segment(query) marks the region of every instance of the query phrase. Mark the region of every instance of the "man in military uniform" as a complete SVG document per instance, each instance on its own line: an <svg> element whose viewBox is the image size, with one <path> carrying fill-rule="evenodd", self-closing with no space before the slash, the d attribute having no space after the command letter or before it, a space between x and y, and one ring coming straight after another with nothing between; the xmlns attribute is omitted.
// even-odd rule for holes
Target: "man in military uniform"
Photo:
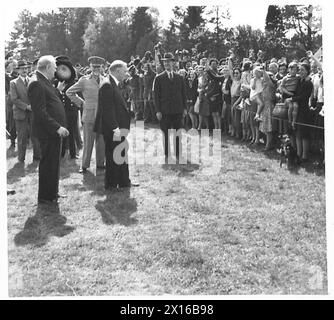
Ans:
<svg viewBox="0 0 334 320"><path fill-rule="evenodd" d="M71 87L66 92L66 94L70 100L78 106L82 106L83 110L82 118L84 143L83 150L82 166L79 171L81 173L85 173L90 166L92 151L95 140L96 158L96 163L97 169L104 169L105 149L103 136L94 132L94 124L95 122L98 104L98 93L100 85L104 80L104 78L101 74L102 66L105 62L105 59L97 56L93 56L88 59L89 65L90 63L91 74L82 77ZM83 99L77 94L82 93Z"/></svg>

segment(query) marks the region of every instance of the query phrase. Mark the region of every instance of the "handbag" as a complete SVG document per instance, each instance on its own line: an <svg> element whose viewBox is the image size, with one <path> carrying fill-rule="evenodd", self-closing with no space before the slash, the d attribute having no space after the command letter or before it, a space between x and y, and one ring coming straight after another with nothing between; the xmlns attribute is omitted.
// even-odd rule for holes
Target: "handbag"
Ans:
<svg viewBox="0 0 334 320"><path fill-rule="evenodd" d="M288 109L289 107L287 103L281 102L280 103L276 103L274 108L272 112L272 116L276 118L278 118L282 120L287 120L288 118Z"/></svg>

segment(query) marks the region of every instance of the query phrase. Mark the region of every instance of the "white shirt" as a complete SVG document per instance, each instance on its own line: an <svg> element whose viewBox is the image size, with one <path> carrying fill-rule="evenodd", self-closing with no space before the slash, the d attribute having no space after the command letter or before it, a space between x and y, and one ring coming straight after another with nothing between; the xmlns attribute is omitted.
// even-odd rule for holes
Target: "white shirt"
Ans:
<svg viewBox="0 0 334 320"><path fill-rule="evenodd" d="M23 82L24 84L26 80L29 82L29 78L28 77L24 77L20 76L19 77Z"/></svg>
<svg viewBox="0 0 334 320"><path fill-rule="evenodd" d="M167 71L167 74L170 80L171 79L173 78L173 71Z"/></svg>
<svg viewBox="0 0 334 320"><path fill-rule="evenodd" d="M115 76L111 74L109 75L112 77L118 87L119 82Z"/></svg>

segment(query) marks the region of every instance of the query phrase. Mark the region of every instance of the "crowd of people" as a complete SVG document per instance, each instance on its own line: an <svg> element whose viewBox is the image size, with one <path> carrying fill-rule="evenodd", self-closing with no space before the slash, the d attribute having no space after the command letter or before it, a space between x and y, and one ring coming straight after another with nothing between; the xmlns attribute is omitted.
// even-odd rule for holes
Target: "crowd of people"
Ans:
<svg viewBox="0 0 334 320"><path fill-rule="evenodd" d="M108 131L102 117L103 102L114 89L106 90L105 96L101 98L102 86L115 82L122 98L112 95L108 98L119 102L135 120L142 120L147 124L160 124L161 129L165 134L170 128L203 129L220 129L223 135L228 135L245 143L256 146L264 145L264 151L276 150L281 136L288 135L297 153L299 164L309 161L311 151L321 154L321 163L324 164L324 100L322 63L309 50L304 59L288 61L284 58L275 58L265 59L263 51L250 50L248 57L242 58L236 56L233 50L229 50L229 56L219 60L205 52L200 54L194 50L177 50L173 53L164 51L160 42L154 48L154 53L147 51L143 57L133 56L128 63L110 63L103 58L95 56L88 58L89 66L82 67L79 63L73 65L67 56L55 56L54 65L50 59L40 58L30 63L24 59L14 60L11 53L6 55L5 89L6 93L6 133L13 149L17 147L19 163L24 164L27 146L30 139L33 147L33 161L40 161L40 173L45 180L50 167L45 163L57 154L58 147L63 158L68 152L71 159L78 159L79 150L83 149L80 173L85 173L90 166L92 151L95 143L97 170L106 170L106 152L110 152L106 143L111 146L110 135L102 134ZM62 103L63 111L45 108L41 104L50 93L52 89ZM36 82L46 77L51 84L45 93L32 92ZM56 131L61 138L62 143L51 152L47 149L46 138L51 140ZM109 118L115 122L113 134L117 134L122 119L112 114ZM169 155L169 142L164 139L165 157ZM284 112L278 116L275 109L278 105L283 107ZM40 127L34 124L36 117L44 122ZM179 153L178 144L175 152L178 159ZM82 124L83 140L79 128ZM39 195L42 200L49 196ZM49 73L45 73L46 64ZM57 161L55 168L60 167Z"/></svg>

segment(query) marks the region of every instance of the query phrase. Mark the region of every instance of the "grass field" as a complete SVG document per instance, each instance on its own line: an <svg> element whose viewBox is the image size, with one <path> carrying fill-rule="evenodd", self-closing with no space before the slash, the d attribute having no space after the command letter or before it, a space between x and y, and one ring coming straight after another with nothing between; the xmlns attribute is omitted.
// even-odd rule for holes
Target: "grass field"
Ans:
<svg viewBox="0 0 334 320"><path fill-rule="evenodd" d="M16 164L15 152L7 151L7 172L8 186L16 188L16 194L8 197L8 234L9 296L134 295L218 295L261 294L327 294L325 190L325 180L324 171L303 167L295 172L289 172L286 167L280 168L277 153L264 154L262 148L251 148L228 137L223 137L222 165L218 174L209 175L204 165L130 165L130 177L140 183L140 187L125 191L106 194L103 189L104 171L96 173L94 158L89 172L83 176L77 172L81 161L62 159L60 191L69 197L61 200L58 208L36 205L38 182L38 166L32 163L32 149L28 150L25 167L21 167ZM154 140L153 135L148 131L147 140Z"/></svg>

